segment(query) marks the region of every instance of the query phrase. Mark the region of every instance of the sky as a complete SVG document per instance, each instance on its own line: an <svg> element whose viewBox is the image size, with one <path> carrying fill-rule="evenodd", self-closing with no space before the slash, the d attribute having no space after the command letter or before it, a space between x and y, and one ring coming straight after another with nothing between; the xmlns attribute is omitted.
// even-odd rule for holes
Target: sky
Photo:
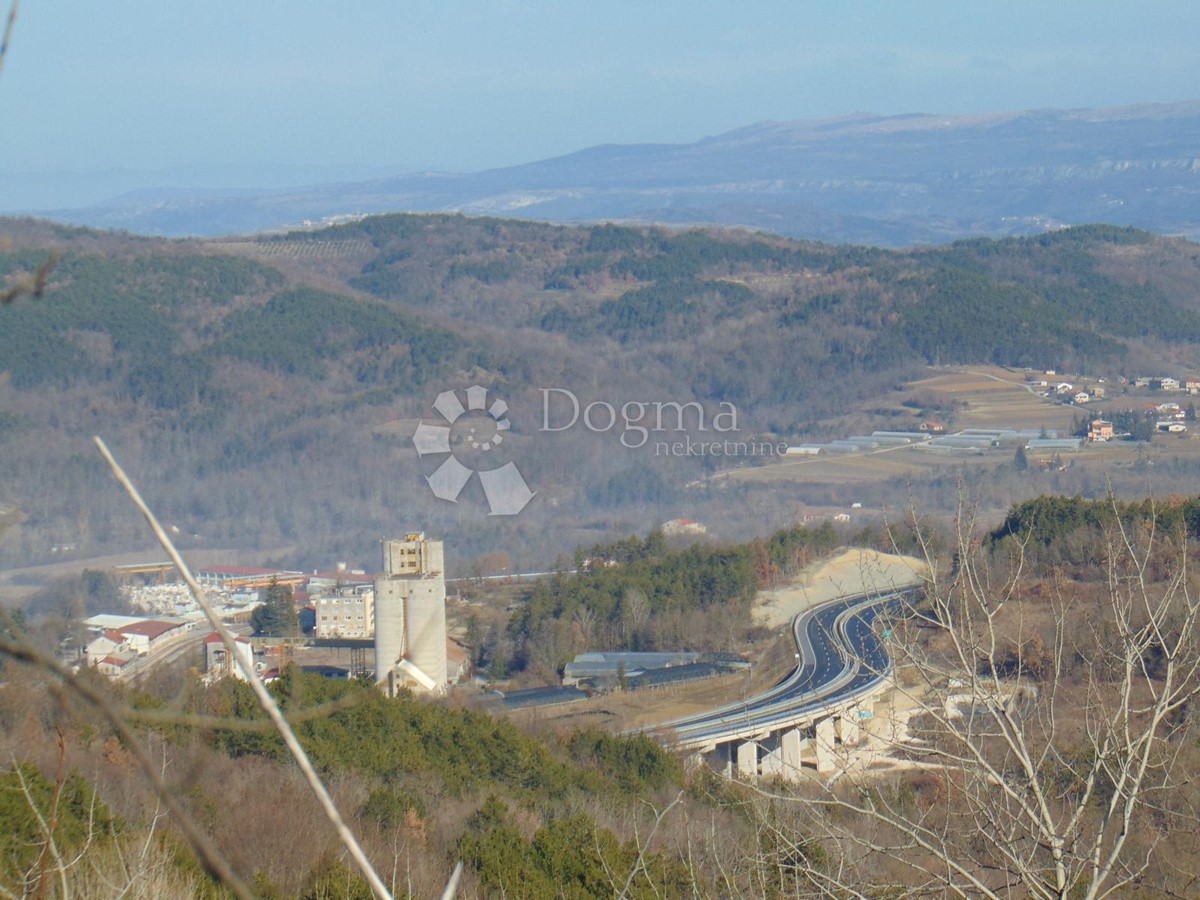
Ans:
<svg viewBox="0 0 1200 900"><path fill-rule="evenodd" d="M228 187L273 186L419 170L471 171L535 161L602 143L689 142L759 121L827 118L856 112L945 114L1107 106L1200 99L1200 4L1193 0L1037 0L925 0L789 0L785 2L506 0L288 0L119 0L23 0L0 82L0 210L59 189L112 182L116 170L157 173L158 182Z"/></svg>

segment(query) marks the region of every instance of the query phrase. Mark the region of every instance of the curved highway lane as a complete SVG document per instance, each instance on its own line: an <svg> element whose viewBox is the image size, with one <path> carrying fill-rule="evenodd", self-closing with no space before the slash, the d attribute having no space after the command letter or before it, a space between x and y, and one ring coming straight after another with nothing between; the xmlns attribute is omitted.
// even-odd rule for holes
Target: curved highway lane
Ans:
<svg viewBox="0 0 1200 900"><path fill-rule="evenodd" d="M792 628L800 661L795 670L773 688L751 699L657 725L652 731L672 733L680 747L698 747L738 739L746 739L811 718L825 707L840 705L872 690L892 671L892 661L873 624L882 610L897 611L910 590L881 594L862 594L838 598L805 611L793 619Z"/></svg>

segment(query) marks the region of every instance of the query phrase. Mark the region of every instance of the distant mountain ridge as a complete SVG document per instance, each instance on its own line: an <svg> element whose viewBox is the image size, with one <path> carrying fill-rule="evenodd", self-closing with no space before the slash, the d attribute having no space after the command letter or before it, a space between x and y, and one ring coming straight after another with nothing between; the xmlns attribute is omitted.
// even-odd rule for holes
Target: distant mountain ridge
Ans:
<svg viewBox="0 0 1200 900"><path fill-rule="evenodd" d="M889 246L939 242L966 237L1034 234L1065 225L1098 222L1132 226L1163 234L1200 237L1200 101L1087 110L1047 110L960 116L921 114L886 116L863 114L816 121L763 122L686 144L601 145L547 160L469 174L417 174L299 190L229 191L143 191L89 208L46 213L57 221L167 236L212 235L298 227L337 216L402 211L481 214L575 223L603 221L748 227L794 237Z"/></svg>

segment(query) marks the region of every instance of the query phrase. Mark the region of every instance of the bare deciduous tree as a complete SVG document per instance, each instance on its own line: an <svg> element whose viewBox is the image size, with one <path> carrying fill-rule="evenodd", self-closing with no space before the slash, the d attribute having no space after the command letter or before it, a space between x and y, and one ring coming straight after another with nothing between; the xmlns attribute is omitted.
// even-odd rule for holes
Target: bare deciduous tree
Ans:
<svg viewBox="0 0 1200 900"><path fill-rule="evenodd" d="M998 559L980 546L972 516L960 515L953 566L933 566L923 597L890 623L896 668L895 700L910 710L908 733L876 727L868 748L849 751L833 779L810 778L794 790L758 794L759 845L777 848L761 858L790 879L784 893L859 896L857 885L889 887L899 896L930 894L979 897L1101 898L1138 888L1160 896L1194 896L1200 863L1195 851L1200 796L1189 784L1197 761L1191 706L1200 688L1200 602L1189 574L1186 543L1180 537L1118 522L1105 539L1105 579L1090 591L1053 579L1030 579L1024 545L1017 542L1009 559ZM816 844L821 853L797 851Z"/></svg>

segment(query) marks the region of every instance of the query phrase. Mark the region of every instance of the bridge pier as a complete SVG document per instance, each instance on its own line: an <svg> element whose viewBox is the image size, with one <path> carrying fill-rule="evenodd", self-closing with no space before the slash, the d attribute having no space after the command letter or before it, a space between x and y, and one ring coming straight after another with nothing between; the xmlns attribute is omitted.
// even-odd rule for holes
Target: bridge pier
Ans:
<svg viewBox="0 0 1200 900"><path fill-rule="evenodd" d="M761 762L761 773L764 778L775 777L790 781L798 781L801 775L803 746L806 739L799 728L787 728L772 735L771 746Z"/></svg>
<svg viewBox="0 0 1200 900"><path fill-rule="evenodd" d="M759 774L758 763L758 745L756 741L751 740L737 743L736 748L737 767L736 771L739 778L751 780L756 780Z"/></svg>
<svg viewBox="0 0 1200 900"><path fill-rule="evenodd" d="M843 711L836 721L837 737L841 744L845 746L858 744L860 737L860 732L858 716L858 710L856 707Z"/></svg>
<svg viewBox="0 0 1200 900"><path fill-rule="evenodd" d="M808 728L810 733L805 746L806 752L804 761L813 766L818 774L827 774L835 771L834 757L835 727L833 718L826 718L818 721Z"/></svg>
<svg viewBox="0 0 1200 900"><path fill-rule="evenodd" d="M777 747L771 748L764 746L765 752L761 759L760 763L761 777L765 779L784 777L781 748Z"/></svg>
<svg viewBox="0 0 1200 900"><path fill-rule="evenodd" d="M801 774L803 739L800 729L796 728L790 728L782 733L780 737L780 748L783 770L782 774L784 778L791 780L798 780Z"/></svg>

